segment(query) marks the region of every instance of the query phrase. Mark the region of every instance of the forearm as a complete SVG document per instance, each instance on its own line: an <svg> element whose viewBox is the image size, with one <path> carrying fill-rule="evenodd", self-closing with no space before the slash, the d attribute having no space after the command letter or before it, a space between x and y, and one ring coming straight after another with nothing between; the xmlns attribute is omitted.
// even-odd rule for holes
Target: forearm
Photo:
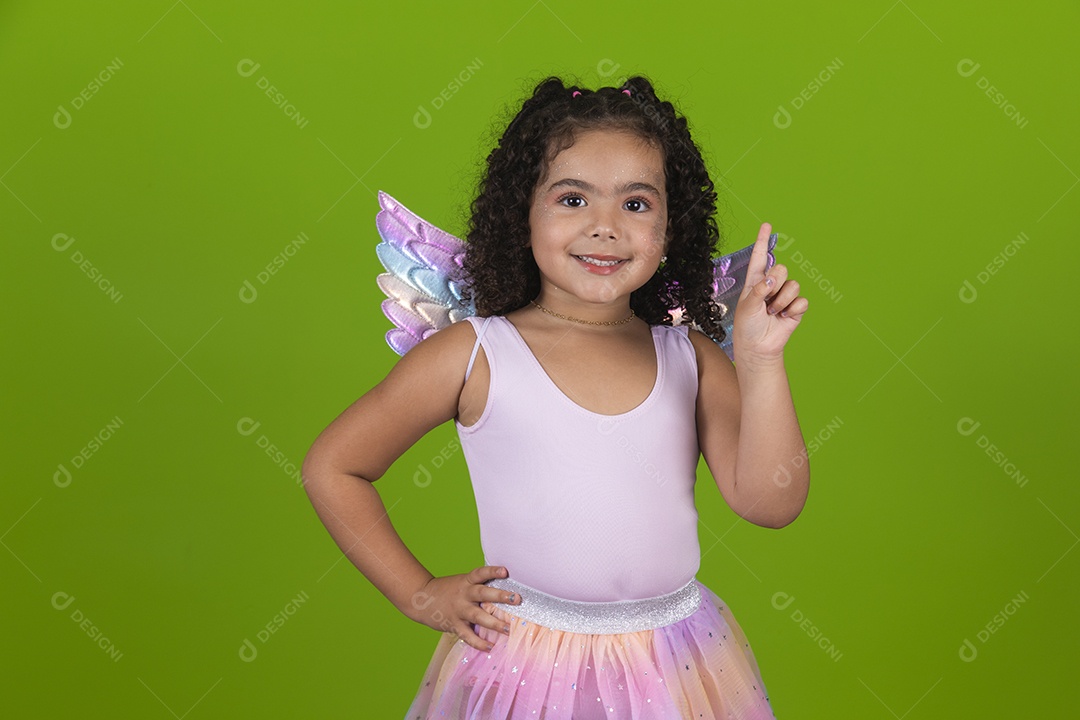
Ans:
<svg viewBox="0 0 1080 720"><path fill-rule="evenodd" d="M745 360L736 364L741 400L740 428L735 473L735 489L742 516L754 523L770 527L782 527L795 519L805 505L809 484L809 466L806 447L798 422L782 357L770 362Z"/></svg>
<svg viewBox="0 0 1080 720"><path fill-rule="evenodd" d="M407 548L392 525L380 495L371 482L353 475L341 473L312 471L304 473L304 487L319 517L340 549L353 564L400 611L414 620L416 594L432 576Z"/></svg>

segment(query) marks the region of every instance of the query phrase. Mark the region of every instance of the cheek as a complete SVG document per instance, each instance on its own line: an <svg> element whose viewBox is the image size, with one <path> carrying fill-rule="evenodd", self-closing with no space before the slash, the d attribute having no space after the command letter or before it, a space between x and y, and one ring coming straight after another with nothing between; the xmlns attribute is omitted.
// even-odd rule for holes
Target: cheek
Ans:
<svg viewBox="0 0 1080 720"><path fill-rule="evenodd" d="M531 232L534 237L547 238L553 241L571 236L577 226L573 218L560 213L555 209L538 211L530 224Z"/></svg>
<svg viewBox="0 0 1080 720"><path fill-rule="evenodd" d="M563 240L565 233L560 231L556 225L550 222L539 222L531 228L530 243L534 256L540 264L548 257L559 254L564 244Z"/></svg>
<svg viewBox="0 0 1080 720"><path fill-rule="evenodd" d="M668 229L668 219L666 213L661 213L656 216L650 228L650 238L653 243L662 245L665 241Z"/></svg>

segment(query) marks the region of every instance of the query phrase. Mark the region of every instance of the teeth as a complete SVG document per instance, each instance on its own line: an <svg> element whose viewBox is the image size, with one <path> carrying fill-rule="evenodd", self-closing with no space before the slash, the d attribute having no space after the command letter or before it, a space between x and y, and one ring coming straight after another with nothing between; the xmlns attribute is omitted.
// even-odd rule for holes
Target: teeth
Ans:
<svg viewBox="0 0 1080 720"><path fill-rule="evenodd" d="M613 266L621 262L621 260L614 260L602 261L590 257L580 256L574 256L577 258L587 263L603 267Z"/></svg>

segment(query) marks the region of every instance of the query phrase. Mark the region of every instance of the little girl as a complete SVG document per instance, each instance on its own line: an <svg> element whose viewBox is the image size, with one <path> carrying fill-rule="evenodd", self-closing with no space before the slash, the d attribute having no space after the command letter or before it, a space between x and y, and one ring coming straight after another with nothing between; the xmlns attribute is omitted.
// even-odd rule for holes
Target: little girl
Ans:
<svg viewBox="0 0 1080 720"><path fill-rule="evenodd" d="M352 405L317 438L304 462L305 487L320 518L350 561L407 617L448 634L441 637L406 718L772 718L768 697L748 641L723 601L695 578L700 561L694 491L698 461L702 454L725 502L751 523L776 529L794 521L805 504L809 481L808 463L784 368L782 350L809 305L782 264L767 270L768 223L760 227L733 322L734 366L718 345L723 338L711 264L718 243L714 186L683 118L640 76L618 88L582 89L550 77L535 88L490 154L472 214L464 268L477 315L438 331L411 349L383 380ZM403 544L372 484L425 432L454 419L475 492L486 565L458 575L433 577Z"/></svg>

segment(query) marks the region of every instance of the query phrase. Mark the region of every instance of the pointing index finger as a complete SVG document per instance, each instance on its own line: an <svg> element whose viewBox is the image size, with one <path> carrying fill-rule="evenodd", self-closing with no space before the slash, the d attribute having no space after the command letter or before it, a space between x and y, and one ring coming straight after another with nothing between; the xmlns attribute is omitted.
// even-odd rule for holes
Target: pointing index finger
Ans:
<svg viewBox="0 0 1080 720"><path fill-rule="evenodd" d="M768 252L769 238L771 231L771 223L762 223L758 235L753 247L747 269L746 278L744 284L744 293L749 292L752 288L763 280L768 269Z"/></svg>

